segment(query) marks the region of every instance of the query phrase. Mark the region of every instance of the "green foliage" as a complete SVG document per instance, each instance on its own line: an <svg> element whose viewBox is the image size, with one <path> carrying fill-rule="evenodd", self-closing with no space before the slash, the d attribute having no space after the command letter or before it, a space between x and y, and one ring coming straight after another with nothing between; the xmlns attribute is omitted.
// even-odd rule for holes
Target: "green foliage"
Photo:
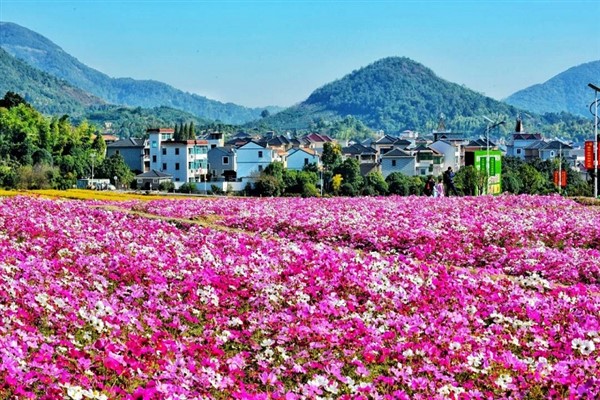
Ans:
<svg viewBox="0 0 600 400"><path fill-rule="evenodd" d="M458 191L463 193L464 195L471 196L485 193L485 189L488 179L485 171L480 171L471 165L470 166L466 166L457 171L455 177L455 185Z"/></svg>
<svg viewBox="0 0 600 400"><path fill-rule="evenodd" d="M191 183L188 182L184 183L179 187L178 192L182 193L195 194L199 192L197 187L195 183Z"/></svg>
<svg viewBox="0 0 600 400"><path fill-rule="evenodd" d="M282 191L282 182L274 176L266 174L261 174L257 180L255 184L255 190L258 195L268 197L277 196L281 195Z"/></svg>
<svg viewBox="0 0 600 400"><path fill-rule="evenodd" d="M502 191L517 194L546 194L559 191L553 182L553 177L554 171L559 171L559 160L557 159L543 161L539 159L535 159L527 162L515 157L504 157L502 165ZM562 170L567 171L567 183L564 193L574 196L588 196L592 194L591 184L583 180L578 172L572 169L566 160L562 160Z"/></svg>
<svg viewBox="0 0 600 400"><path fill-rule="evenodd" d="M95 173L95 177L109 179L113 182L116 175L119 183L127 186L135 177L133 173L129 168L120 154L115 154L110 157L104 159L100 165L98 165Z"/></svg>
<svg viewBox="0 0 600 400"><path fill-rule="evenodd" d="M347 158L338 166L334 169L333 173L341 175L343 179L343 183L341 189L343 195L354 195L358 193L363 183L363 179L360 173L359 161L354 158ZM347 185L352 186L353 190L343 189ZM354 193L355 194L350 194L350 192Z"/></svg>
<svg viewBox="0 0 600 400"><path fill-rule="evenodd" d="M329 170L332 170L342 163L342 149L339 143L326 142L323 146L323 150L321 158L324 167Z"/></svg>
<svg viewBox="0 0 600 400"><path fill-rule="evenodd" d="M83 64L46 38L18 25L11 23L2 23L3 38L3 47L9 50L13 56L26 61L30 65L34 67L29 69L39 72L36 68L46 72L43 79L52 79L58 82L67 81L72 85L85 91L87 98L92 98L89 93L110 103L137 107L152 108L166 105L209 120L219 120L228 123L239 124L258 119L265 108L248 108L230 103L223 103L176 89L164 83L150 80L136 80L129 78L112 78ZM23 88L13 86L12 90L27 93ZM278 107L266 107L271 112L278 112ZM11 90L11 88L0 87L0 89ZM6 77L1 70L0 76ZM37 107L39 103L31 103ZM59 112L72 112L63 110Z"/></svg>
<svg viewBox="0 0 600 400"><path fill-rule="evenodd" d="M385 180L380 172L371 172L364 177L363 192L364 195L386 195L388 192L388 184Z"/></svg>
<svg viewBox="0 0 600 400"><path fill-rule="evenodd" d="M17 168L16 175L16 187L19 189L31 190L42 189L49 189L53 187L53 182L58 173L57 169L47 165L42 164L38 164L34 166L30 165L24 165Z"/></svg>
<svg viewBox="0 0 600 400"><path fill-rule="evenodd" d="M175 190L175 186L173 182L171 181L164 181L159 184L159 190L162 191L168 192L172 192Z"/></svg>
<svg viewBox="0 0 600 400"><path fill-rule="evenodd" d="M587 83L597 81L600 74L600 61L593 61L569 69L559 74L547 81L541 84L537 84L519 91L513 94L506 99L506 103L537 113L558 113L567 112L585 117L589 117L589 105L593 99L593 92L587 87Z"/></svg>
<svg viewBox="0 0 600 400"><path fill-rule="evenodd" d="M411 189L412 183L410 177L405 175L400 172L393 172L386 177L386 182L388 185L388 193L403 196L407 196L411 194Z"/></svg>
<svg viewBox="0 0 600 400"><path fill-rule="evenodd" d="M99 105L105 102L49 74L34 68L22 61L15 58L8 53L4 49L0 48L0 86L0 93L10 92L16 94L37 109L46 114L52 114L67 113L77 115L82 115L86 107L93 105ZM0 106L6 106L10 108L21 103L19 99L8 96L9 103Z"/></svg>

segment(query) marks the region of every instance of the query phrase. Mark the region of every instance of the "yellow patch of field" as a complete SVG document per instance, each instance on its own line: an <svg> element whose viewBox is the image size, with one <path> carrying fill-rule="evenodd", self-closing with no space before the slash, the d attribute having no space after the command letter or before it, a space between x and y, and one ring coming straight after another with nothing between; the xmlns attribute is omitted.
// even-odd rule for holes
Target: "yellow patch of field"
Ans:
<svg viewBox="0 0 600 400"><path fill-rule="evenodd" d="M47 189L49 190L0 190L0 196L5 197L10 197L20 195L35 196L51 198L56 198L82 200L100 200L119 201L136 200L147 201L159 198L169 198L176 199L190 197L183 195L177 195L157 194L153 193L147 194L140 192L99 191L83 189L55 190Z"/></svg>

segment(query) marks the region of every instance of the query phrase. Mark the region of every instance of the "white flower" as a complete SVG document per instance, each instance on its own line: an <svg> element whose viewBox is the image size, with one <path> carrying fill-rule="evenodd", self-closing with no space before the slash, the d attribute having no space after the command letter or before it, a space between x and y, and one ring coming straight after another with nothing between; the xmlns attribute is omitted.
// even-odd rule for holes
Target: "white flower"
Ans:
<svg viewBox="0 0 600 400"><path fill-rule="evenodd" d="M501 374L495 382L498 386L504 389L507 389L509 384L512 383L512 378L510 375L506 374Z"/></svg>
<svg viewBox="0 0 600 400"><path fill-rule="evenodd" d="M406 358L408 358L414 356L414 353L412 349L408 349L404 351L403 351L402 355Z"/></svg>
<svg viewBox="0 0 600 400"><path fill-rule="evenodd" d="M77 400L82 400L83 398L83 391L81 387L77 386L68 386L67 389L67 395L68 395L70 399Z"/></svg>

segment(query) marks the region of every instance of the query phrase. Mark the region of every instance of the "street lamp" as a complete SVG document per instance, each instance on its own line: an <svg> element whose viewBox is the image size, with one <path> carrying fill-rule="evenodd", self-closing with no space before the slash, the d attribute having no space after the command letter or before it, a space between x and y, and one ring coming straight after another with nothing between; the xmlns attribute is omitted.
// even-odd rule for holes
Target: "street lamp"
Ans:
<svg viewBox="0 0 600 400"><path fill-rule="evenodd" d="M598 198L598 153L600 153L598 147L598 135L597 131L598 125L598 92L600 91L600 87L597 86L589 82L588 86L595 91L595 100L592 104L595 104L594 121L594 146L593 150L594 156L594 198ZM591 110L591 105L590 106L590 112Z"/></svg>

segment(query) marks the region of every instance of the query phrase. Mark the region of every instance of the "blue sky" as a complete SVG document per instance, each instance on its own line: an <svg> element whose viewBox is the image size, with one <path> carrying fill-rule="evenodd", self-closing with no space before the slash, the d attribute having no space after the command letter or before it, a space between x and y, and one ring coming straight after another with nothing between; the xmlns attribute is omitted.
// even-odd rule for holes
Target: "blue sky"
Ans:
<svg viewBox="0 0 600 400"><path fill-rule="evenodd" d="M302 101L315 89L383 57L406 56L429 67L439 76L500 100L520 89L544 81L573 66L600 59L600 0L515 0L493 1L475 0L453 1L349 1L258 1L70 0L0 0L0 20L14 22L42 34L84 63L111 76L159 80L178 88L214 99L248 106L289 105Z"/></svg>

